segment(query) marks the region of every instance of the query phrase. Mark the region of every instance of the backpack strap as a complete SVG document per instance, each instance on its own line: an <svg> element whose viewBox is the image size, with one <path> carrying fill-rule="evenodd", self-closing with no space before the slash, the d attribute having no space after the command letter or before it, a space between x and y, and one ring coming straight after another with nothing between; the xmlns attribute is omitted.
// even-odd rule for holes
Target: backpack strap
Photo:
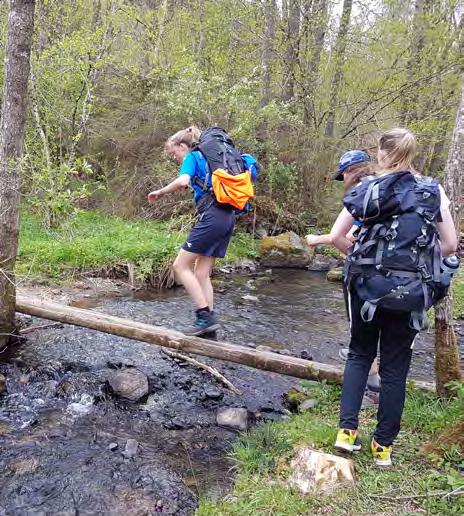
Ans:
<svg viewBox="0 0 464 516"><path fill-rule="evenodd" d="M369 218L373 218L377 217L380 213L379 194L379 190L380 190L378 181L374 179L369 185L365 194L363 202L363 220L369 219L366 217L367 211L370 201L372 201L377 210L377 213Z"/></svg>
<svg viewBox="0 0 464 516"><path fill-rule="evenodd" d="M198 186L206 193L212 188L208 186L210 180L211 174L209 165L205 157L205 162L206 174L204 180L200 179L196 173L191 179L191 183L192 183ZM201 167L199 159L197 152L198 153L202 154L197 145L192 152L198 167L199 168Z"/></svg>

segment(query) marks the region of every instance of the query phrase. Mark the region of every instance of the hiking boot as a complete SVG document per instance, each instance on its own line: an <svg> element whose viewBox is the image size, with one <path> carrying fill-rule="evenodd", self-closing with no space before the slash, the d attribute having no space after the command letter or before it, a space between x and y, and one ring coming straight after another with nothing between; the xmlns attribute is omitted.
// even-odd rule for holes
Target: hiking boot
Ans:
<svg viewBox="0 0 464 516"><path fill-rule="evenodd" d="M338 450L350 452L357 451L361 450L361 442L359 438L357 430L343 429L339 429L337 435L336 441L334 445Z"/></svg>
<svg viewBox="0 0 464 516"><path fill-rule="evenodd" d="M196 319L193 325L189 328L183 331L184 334L190 336L202 336L207 334L212 333L219 329L220 325L219 325L217 317L214 312L203 310L197 310L196 315Z"/></svg>
<svg viewBox="0 0 464 516"><path fill-rule="evenodd" d="M382 446L376 442L374 438L372 438L371 443L371 452L373 456L375 464L379 466L390 466L392 463L391 456L392 450L392 446Z"/></svg>

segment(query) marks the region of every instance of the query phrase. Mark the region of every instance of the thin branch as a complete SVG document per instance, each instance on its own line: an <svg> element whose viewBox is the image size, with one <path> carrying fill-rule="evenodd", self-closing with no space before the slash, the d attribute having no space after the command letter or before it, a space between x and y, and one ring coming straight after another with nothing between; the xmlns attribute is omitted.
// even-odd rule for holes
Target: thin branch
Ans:
<svg viewBox="0 0 464 516"><path fill-rule="evenodd" d="M207 371L215 378L226 386L233 392L238 395L240 395L243 393L235 387L232 383L214 368L196 360L188 356L178 352L177 352L164 349L161 351L172 358L177 358L184 361L189 363L199 368Z"/></svg>

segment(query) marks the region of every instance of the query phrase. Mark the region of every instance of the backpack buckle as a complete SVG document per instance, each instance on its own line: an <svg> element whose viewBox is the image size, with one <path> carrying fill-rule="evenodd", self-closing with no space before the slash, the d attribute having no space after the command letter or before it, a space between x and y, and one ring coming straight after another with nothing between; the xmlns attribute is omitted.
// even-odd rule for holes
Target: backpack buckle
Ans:
<svg viewBox="0 0 464 516"><path fill-rule="evenodd" d="M432 279L432 275L429 273L428 273L425 265L421 265L418 269L421 275L423 280L426 282L430 281Z"/></svg>
<svg viewBox="0 0 464 516"><path fill-rule="evenodd" d="M386 233L384 238L389 241L392 240L394 240L397 236L397 230L395 229L391 229Z"/></svg>

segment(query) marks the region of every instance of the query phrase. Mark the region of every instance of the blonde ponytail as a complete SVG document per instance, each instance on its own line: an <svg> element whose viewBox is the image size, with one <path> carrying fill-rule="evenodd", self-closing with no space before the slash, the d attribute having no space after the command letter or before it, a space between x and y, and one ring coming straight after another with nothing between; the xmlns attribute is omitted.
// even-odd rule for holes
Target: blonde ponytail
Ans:
<svg viewBox="0 0 464 516"><path fill-rule="evenodd" d="M409 170L415 173L412 162L416 154L417 145L415 136L409 131L403 128L394 128L382 134L378 141L378 149L384 153L379 164L380 168L380 174L404 170Z"/></svg>
<svg viewBox="0 0 464 516"><path fill-rule="evenodd" d="M193 125L185 129L179 131L167 139L166 146L167 147L174 145L179 145L183 144L187 145L190 149L195 146L198 142L201 134L201 130L196 126Z"/></svg>

